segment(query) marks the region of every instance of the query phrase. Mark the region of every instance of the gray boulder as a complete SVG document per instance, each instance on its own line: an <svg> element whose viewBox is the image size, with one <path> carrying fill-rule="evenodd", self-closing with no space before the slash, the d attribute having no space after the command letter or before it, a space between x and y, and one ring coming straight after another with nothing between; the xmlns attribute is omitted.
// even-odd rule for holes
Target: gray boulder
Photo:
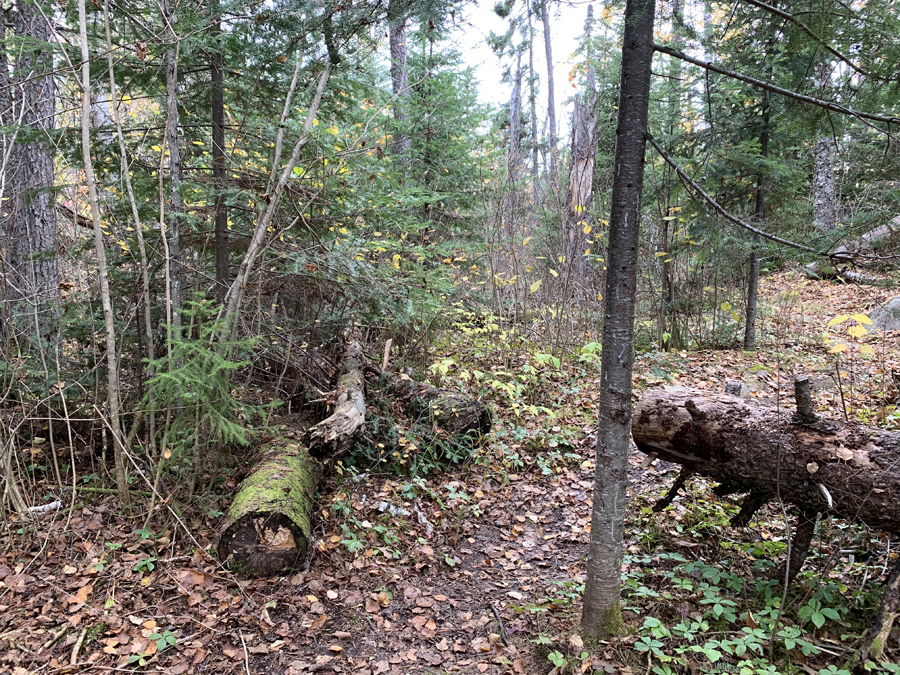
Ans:
<svg viewBox="0 0 900 675"><path fill-rule="evenodd" d="M900 296L895 296L888 301L871 312L869 316L875 329L886 330L900 330Z"/></svg>

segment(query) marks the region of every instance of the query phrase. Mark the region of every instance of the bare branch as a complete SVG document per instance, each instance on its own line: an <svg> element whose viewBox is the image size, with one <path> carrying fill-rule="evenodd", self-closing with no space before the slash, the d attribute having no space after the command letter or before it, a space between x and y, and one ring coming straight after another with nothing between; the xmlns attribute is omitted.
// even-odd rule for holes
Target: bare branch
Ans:
<svg viewBox="0 0 900 675"><path fill-rule="evenodd" d="M796 100L810 104L829 110L861 119L890 124L900 124L900 117L892 116L887 116L851 109L836 103L822 100L780 87L771 83L744 75L709 62L691 57L684 53L666 46L655 44L654 50L682 60L713 72L721 74ZM892 135L890 131L869 125L883 133Z"/></svg>
<svg viewBox="0 0 900 675"><path fill-rule="evenodd" d="M682 180L686 183L710 205L717 212L731 222L745 229L754 234L771 241L817 255L828 257L838 257L844 259L853 256L846 251L838 252L831 254L800 244L793 242L763 231L747 223L729 212L704 191L702 187L687 175L658 144L649 132L646 136L648 141L665 161L671 166Z"/></svg>
<svg viewBox="0 0 900 675"><path fill-rule="evenodd" d="M793 14L784 11L759 0L742 0L745 2L789 21L793 23L815 40L825 49L841 61L845 63L858 73L864 76L890 80L890 78L882 78L877 76L873 76L865 70L860 67L847 56L833 48L830 44L815 33L804 23Z"/></svg>

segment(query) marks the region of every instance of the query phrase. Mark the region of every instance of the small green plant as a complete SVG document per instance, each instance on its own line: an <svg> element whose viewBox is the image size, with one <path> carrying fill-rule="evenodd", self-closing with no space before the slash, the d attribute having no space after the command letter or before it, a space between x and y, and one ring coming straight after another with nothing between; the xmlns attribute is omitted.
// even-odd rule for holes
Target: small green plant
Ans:
<svg viewBox="0 0 900 675"><path fill-rule="evenodd" d="M177 639L170 629L162 632L156 632L150 635L149 639L156 641L157 651L160 652L171 646L175 646Z"/></svg>
<svg viewBox="0 0 900 675"><path fill-rule="evenodd" d="M151 573L155 568L155 563L157 559L155 556L151 556L137 561L133 567L133 572L144 573Z"/></svg>
<svg viewBox="0 0 900 675"><path fill-rule="evenodd" d="M567 662L565 656L560 652L555 650L551 652L547 655L548 660L558 669L564 668Z"/></svg>
<svg viewBox="0 0 900 675"><path fill-rule="evenodd" d="M147 659L150 655L143 653L139 653L137 654L133 654L128 657L125 664L131 665L136 664L139 666L145 666L147 663Z"/></svg>

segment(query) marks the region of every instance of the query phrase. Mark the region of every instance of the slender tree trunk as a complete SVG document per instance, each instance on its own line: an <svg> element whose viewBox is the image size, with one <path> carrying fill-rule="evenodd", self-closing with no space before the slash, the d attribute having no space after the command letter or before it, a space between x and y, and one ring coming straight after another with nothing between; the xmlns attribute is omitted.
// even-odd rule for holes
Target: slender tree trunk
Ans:
<svg viewBox="0 0 900 675"><path fill-rule="evenodd" d="M534 39L535 33L532 23L533 4L530 0L526 0L526 9L528 22L529 90L529 98L531 122L530 140L531 148L531 174L533 189L533 198L535 205L538 200L538 162L539 156L537 136L536 91L536 76L534 68Z"/></svg>
<svg viewBox="0 0 900 675"><path fill-rule="evenodd" d="M409 94L408 53L406 31L406 18L405 13L398 0L391 0L389 9L390 19L389 35L391 63L390 68L394 101L394 118L397 136L393 143L393 152L405 165L410 162L409 154L411 147L411 137L409 133Z"/></svg>
<svg viewBox="0 0 900 675"><path fill-rule="evenodd" d="M814 164L813 185L813 208L814 224L817 231L823 234L829 232L835 228L836 224L837 202L835 185L834 164L834 145L832 137L823 137L818 140L813 151Z"/></svg>
<svg viewBox="0 0 900 675"><path fill-rule="evenodd" d="M166 146L168 151L170 184L169 195L169 218L166 229L170 303L170 312L171 336L177 335L181 324L181 312L183 304L183 281L180 245L180 226L182 214L182 207L180 191L181 183L181 160L178 139L180 124L178 108L177 75L179 42L174 30L175 18L174 13L168 0L162 0L160 7L166 36L170 43L165 55L167 96ZM161 209L161 221L163 217L163 209Z"/></svg>
<svg viewBox="0 0 900 675"><path fill-rule="evenodd" d="M24 329L26 324L33 326L37 343L51 340L57 329L58 276L57 257L57 223L55 207L53 150L46 133L54 128L55 110L55 89L53 75L47 75L53 67L49 44L50 30L46 19L33 2L20 1L0 11L5 30L26 41L17 46L14 54L7 53L7 42L0 39L0 126L15 129L0 136L0 243L0 272L5 280L0 292L0 303L9 303L7 316L0 318L10 330Z"/></svg>
<svg viewBox="0 0 900 675"><path fill-rule="evenodd" d="M566 198L566 218L564 227L566 260L574 278L582 282L586 280L590 271L586 255L589 248L587 241L591 225L589 210L592 201L594 165L597 146L596 128L597 124L595 82L595 72L592 65L588 71L587 91L576 97L572 120L571 157L569 171L569 181Z"/></svg>
<svg viewBox="0 0 900 675"><path fill-rule="evenodd" d="M549 130L548 139L550 158L550 184L554 190L558 189L558 162L557 129L555 106L554 76L552 50L552 44L548 6L549 0L544 0L542 7L542 18L544 34L544 43L548 74L547 84L548 88L548 120ZM591 87L591 96L593 100L593 87Z"/></svg>
<svg viewBox="0 0 900 675"><path fill-rule="evenodd" d="M228 214L225 198L226 179L225 158L224 102L223 51L221 45L217 43L212 54L211 67L211 111L212 133L212 168L215 196L215 255L216 269L215 273L216 299L219 304L223 303L229 284ZM210 5L214 36L221 40L221 21L219 0L211 0Z"/></svg>
<svg viewBox="0 0 900 675"><path fill-rule="evenodd" d="M745 328L743 347L744 351L752 351L756 349L756 323L758 308L758 295L760 264L759 254L760 242L759 237L755 236L750 256L750 267L746 307ZM770 113L768 93L764 93L763 104L762 127L760 134L760 156L764 159L768 157ZM755 220L761 224L765 216L765 181L762 171L757 177L757 184L755 210Z"/></svg>
<svg viewBox="0 0 900 675"><path fill-rule="evenodd" d="M521 158L521 95L522 73L520 57L516 67L515 78L509 106L509 133L507 165L507 193L504 200L503 225L504 235L507 241L508 246L512 246L516 229L515 220L516 194L516 184Z"/></svg>
<svg viewBox="0 0 900 675"><path fill-rule="evenodd" d="M607 276L602 335L602 360L591 531L581 629L586 636L597 637L621 633L624 628L620 603L620 585L630 432L634 338L634 324L641 198L653 51L654 0L626 0L615 161L616 170L612 190Z"/></svg>
<svg viewBox="0 0 900 675"><path fill-rule="evenodd" d="M87 31L85 0L78 0L79 29L81 53L81 85L82 89L81 132L82 153L92 221L105 328L108 389L109 422L113 443L117 492L124 505L130 501L120 417L121 411L121 396L118 369L118 356L115 329L115 318L109 284L107 260L104 246L98 195L91 154L90 119L91 112L90 55Z"/></svg>
<svg viewBox="0 0 900 675"><path fill-rule="evenodd" d="M230 286L217 318L225 322L217 338L223 342L229 340L232 334L243 291L248 283L256 259L263 250L266 242L268 229L272 223L289 180L300 157L301 152L309 140L314 120L331 73L330 63L320 75L315 93L309 107L302 134L294 145L287 163L270 191L269 201L258 214L257 221L246 252L235 277ZM285 114L289 109L293 88L293 83L285 104ZM280 149L276 148L276 168L280 157ZM272 178L277 174L273 167Z"/></svg>

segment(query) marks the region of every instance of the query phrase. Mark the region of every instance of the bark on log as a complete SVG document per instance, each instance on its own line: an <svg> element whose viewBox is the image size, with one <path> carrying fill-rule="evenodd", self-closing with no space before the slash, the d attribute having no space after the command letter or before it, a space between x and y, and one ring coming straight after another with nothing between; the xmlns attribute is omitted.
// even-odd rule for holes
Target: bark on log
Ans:
<svg viewBox="0 0 900 675"><path fill-rule="evenodd" d="M336 398L333 412L329 417L310 428L303 435L302 440L307 446L311 455L318 458L328 456L335 457L350 449L353 439L365 422L364 373L365 361L361 345L354 341L346 345L336 389Z"/></svg>
<svg viewBox="0 0 900 675"><path fill-rule="evenodd" d="M438 388L401 377L391 383L390 388L399 401L405 406L411 416L426 416L432 426L445 431L457 440L469 435L474 442L489 432L492 424L490 410L481 402L462 393Z"/></svg>
<svg viewBox="0 0 900 675"><path fill-rule="evenodd" d="M896 535L900 532L900 434L834 421L815 428L793 423L787 412L727 395L700 390L673 387L648 391L638 404L633 415L632 432L638 448L645 453L656 453L661 459L681 464L692 472L727 484L729 493L746 492L779 497L806 512L818 512L863 522L870 526Z"/></svg>
<svg viewBox="0 0 900 675"><path fill-rule="evenodd" d="M306 555L310 540L316 493L320 475L320 465L300 444L292 443L284 447L272 445L264 454L254 470L244 481L225 517L220 528L221 533L217 548L220 559L249 576L269 576L289 569Z"/></svg>

